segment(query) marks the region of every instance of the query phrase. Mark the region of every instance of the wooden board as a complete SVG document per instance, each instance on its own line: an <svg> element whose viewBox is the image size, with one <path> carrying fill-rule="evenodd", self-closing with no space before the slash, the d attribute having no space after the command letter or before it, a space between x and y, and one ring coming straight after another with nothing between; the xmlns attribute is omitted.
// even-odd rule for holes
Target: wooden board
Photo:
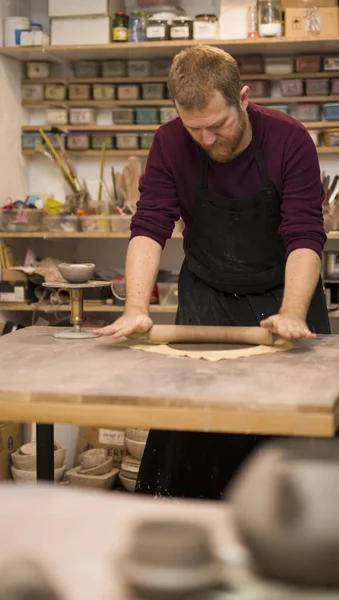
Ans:
<svg viewBox="0 0 339 600"><path fill-rule="evenodd" d="M338 398L339 392L339 336L319 336L317 340L301 342L293 351L215 363L183 358L172 358L116 347L110 338L98 338L87 340L56 340L52 335L54 328L44 327L30 327L0 338L0 420L52 422L111 427L145 427L199 431L240 432L274 434L331 436L337 431L339 420Z"/></svg>

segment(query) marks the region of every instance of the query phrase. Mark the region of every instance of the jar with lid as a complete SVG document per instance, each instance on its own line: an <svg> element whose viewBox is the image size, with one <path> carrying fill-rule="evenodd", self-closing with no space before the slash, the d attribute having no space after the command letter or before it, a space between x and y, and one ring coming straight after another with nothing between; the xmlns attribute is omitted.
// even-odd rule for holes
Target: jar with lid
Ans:
<svg viewBox="0 0 339 600"><path fill-rule="evenodd" d="M116 12L114 17L113 22L112 32L113 42L128 42L129 38L129 16L122 12Z"/></svg>
<svg viewBox="0 0 339 600"><path fill-rule="evenodd" d="M282 21L281 0L259 0L259 32L262 37L280 37L282 34Z"/></svg>
<svg viewBox="0 0 339 600"><path fill-rule="evenodd" d="M193 35L194 39L209 39L207 40L217 39L219 36L219 22L217 17L213 14L200 14L195 16L193 27Z"/></svg>
<svg viewBox="0 0 339 600"><path fill-rule="evenodd" d="M136 10L132 10L130 13L129 26L129 38L130 42L141 42L146 41L146 29L147 21L146 14L140 11Z"/></svg>
<svg viewBox="0 0 339 600"><path fill-rule="evenodd" d="M169 24L167 20L159 18L155 15L149 17L146 28L146 39L149 41L163 41L169 39Z"/></svg>
<svg viewBox="0 0 339 600"><path fill-rule="evenodd" d="M170 39L181 40L186 40L193 39L193 20L186 16L179 16L173 20L169 27L169 35Z"/></svg>
<svg viewBox="0 0 339 600"><path fill-rule="evenodd" d="M258 15L257 6L255 5L250 5L249 7L248 5L247 18L247 36L250 40L251 39L259 37L258 24Z"/></svg>

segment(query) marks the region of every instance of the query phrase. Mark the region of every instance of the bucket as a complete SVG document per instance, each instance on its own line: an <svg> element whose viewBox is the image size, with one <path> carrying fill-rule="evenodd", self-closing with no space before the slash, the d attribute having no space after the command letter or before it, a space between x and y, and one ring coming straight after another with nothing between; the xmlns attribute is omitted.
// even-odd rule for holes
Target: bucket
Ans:
<svg viewBox="0 0 339 600"><path fill-rule="evenodd" d="M30 31L31 22L29 18L23 17L9 17L4 20L4 45L8 47L11 46L19 46L20 42L21 32L26 31Z"/></svg>

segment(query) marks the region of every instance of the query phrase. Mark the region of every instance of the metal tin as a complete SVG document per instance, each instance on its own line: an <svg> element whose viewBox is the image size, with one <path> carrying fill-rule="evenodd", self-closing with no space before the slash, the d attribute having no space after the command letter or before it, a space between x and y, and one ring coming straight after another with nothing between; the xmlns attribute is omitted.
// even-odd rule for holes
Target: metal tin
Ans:
<svg viewBox="0 0 339 600"><path fill-rule="evenodd" d="M45 79L49 77L50 75L50 63L46 62L42 62L32 61L31 62L27 62L27 77L30 79Z"/></svg>
<svg viewBox="0 0 339 600"><path fill-rule="evenodd" d="M147 150L151 148L155 135L156 134L152 133L148 132L149 133L142 133L140 136L140 143L141 149L145 149Z"/></svg>
<svg viewBox="0 0 339 600"><path fill-rule="evenodd" d="M151 70L152 76L163 77L167 77L169 74L171 66L172 60L170 59L157 59L152 61L151 66Z"/></svg>
<svg viewBox="0 0 339 600"><path fill-rule="evenodd" d="M147 60L130 60L127 64L128 76L131 77L146 77L150 76L151 70L151 62Z"/></svg>
<svg viewBox="0 0 339 600"><path fill-rule="evenodd" d="M319 104L311 103L313 104L300 104L296 105L296 119L303 121L318 121L320 118L320 108Z"/></svg>
<svg viewBox="0 0 339 600"><path fill-rule="evenodd" d="M329 93L329 79L327 78L322 78L320 79L307 79L305 80L306 84L306 95L328 95Z"/></svg>
<svg viewBox="0 0 339 600"><path fill-rule="evenodd" d="M70 84L68 90L68 94L69 100L75 100L73 101L80 100L89 100L91 97L91 86L87 84Z"/></svg>
<svg viewBox="0 0 339 600"><path fill-rule="evenodd" d="M265 64L263 56L242 56L237 57L237 61L239 68L241 74L251 74L255 75L264 73Z"/></svg>
<svg viewBox="0 0 339 600"><path fill-rule="evenodd" d="M44 86L41 84L24 84L22 87L22 99L28 101L42 101L44 98Z"/></svg>
<svg viewBox="0 0 339 600"><path fill-rule="evenodd" d="M193 20L186 16L179 16L174 19L170 25L169 30L169 38L175 40L186 40L193 39Z"/></svg>
<svg viewBox="0 0 339 600"><path fill-rule="evenodd" d="M331 93L334 94L339 94L339 78L335 78L331 79Z"/></svg>
<svg viewBox="0 0 339 600"><path fill-rule="evenodd" d="M80 78L98 78L100 75L100 63L96 61L79 61L75 63L74 69L75 73L75 77Z"/></svg>
<svg viewBox="0 0 339 600"><path fill-rule="evenodd" d="M103 133L104 134L96 134L91 136L91 145L92 149L96 149L101 150L102 146L102 145L105 141L107 151L109 149L113 149L113 137Z"/></svg>
<svg viewBox="0 0 339 600"><path fill-rule="evenodd" d="M301 79L285 79L287 80L282 80L280 83L280 88L282 96L299 96L303 95L303 80Z"/></svg>
<svg viewBox="0 0 339 600"><path fill-rule="evenodd" d="M135 113L133 109L131 108L117 108L113 110L113 121L115 125L129 125L134 124L135 120Z"/></svg>
<svg viewBox="0 0 339 600"><path fill-rule="evenodd" d="M46 122L46 124L51 125L67 125L68 121L68 113L66 109L52 108L54 109L48 109L45 114Z"/></svg>
<svg viewBox="0 0 339 600"><path fill-rule="evenodd" d="M335 130L337 131L324 132L323 137L325 146L335 147L339 147L339 130Z"/></svg>
<svg viewBox="0 0 339 600"><path fill-rule="evenodd" d="M156 108L147 108L141 107L143 108L137 108L135 109L136 119L136 123L139 124L158 124L159 122L159 110Z"/></svg>
<svg viewBox="0 0 339 600"><path fill-rule="evenodd" d="M339 70L339 56L335 56L333 57L325 57L324 60L324 70L327 71Z"/></svg>
<svg viewBox="0 0 339 600"><path fill-rule="evenodd" d="M250 92L253 97L266 97L270 96L270 82L268 81L257 81L251 80L249 81L244 81L243 83L244 85L249 87L250 88Z"/></svg>
<svg viewBox="0 0 339 600"><path fill-rule="evenodd" d="M321 60L320 56L300 56L302 57L297 57L296 62L296 71L302 73L315 72L319 72L321 69Z"/></svg>
<svg viewBox="0 0 339 600"><path fill-rule="evenodd" d="M140 89L138 85L130 84L123 84L117 86L117 98L120 100L135 100L139 99Z"/></svg>
<svg viewBox="0 0 339 600"><path fill-rule="evenodd" d="M126 149L138 149L139 145L139 141L138 136L137 134L129 133L122 133L120 134L116 134L115 138L116 144L116 148L121 150Z"/></svg>
<svg viewBox="0 0 339 600"><path fill-rule="evenodd" d="M193 27L193 35L194 39L217 39L219 36L219 22L217 17L213 14L200 14L195 16Z"/></svg>
<svg viewBox="0 0 339 600"><path fill-rule="evenodd" d="M176 109L173 107L161 107L160 110L160 123L164 123L169 121L177 117L178 115Z"/></svg>
<svg viewBox="0 0 339 600"><path fill-rule="evenodd" d="M86 134L82 133L69 133L67 137L67 147L69 150L78 151L85 151L89 149L90 147L90 136Z"/></svg>
<svg viewBox="0 0 339 600"><path fill-rule="evenodd" d="M107 61L103 61L101 64L101 69L102 77L106 78L123 77L127 76L127 62L123 60L111 60Z"/></svg>
<svg viewBox="0 0 339 600"><path fill-rule="evenodd" d="M115 97L115 86L111 84L94 84L93 87L93 96L94 100L98 101L113 100Z"/></svg>
<svg viewBox="0 0 339 600"><path fill-rule="evenodd" d="M21 145L22 149L28 149L32 150L34 149L39 145L43 144L43 140L40 134L38 133L34 133L26 132L21 135Z"/></svg>
<svg viewBox="0 0 339 600"><path fill-rule="evenodd" d="M94 109L86 108L72 108L70 111L70 125L94 125L96 122L96 112Z"/></svg>
<svg viewBox="0 0 339 600"><path fill-rule="evenodd" d="M161 83L145 83L141 85L143 99L149 100L153 100L157 99L160 100L164 98L165 94L165 88L166 90L165 84Z"/></svg>
<svg viewBox="0 0 339 600"><path fill-rule="evenodd" d="M146 39L149 41L163 41L169 39L169 25L167 20L161 19L154 17L149 17L146 28Z"/></svg>
<svg viewBox="0 0 339 600"><path fill-rule="evenodd" d="M266 57L265 60L265 73L272 75L282 75L289 74L293 73L294 69L294 59L287 57Z"/></svg>
<svg viewBox="0 0 339 600"><path fill-rule="evenodd" d="M65 85L61 84L46 84L45 87L45 99L48 100L66 100L67 91L67 87Z"/></svg>
<svg viewBox="0 0 339 600"><path fill-rule="evenodd" d="M277 110L286 114L290 114L290 109L288 105L267 105L267 108L274 109L272 110Z"/></svg>
<svg viewBox="0 0 339 600"><path fill-rule="evenodd" d="M339 120L339 103L327 103L323 104L323 115L324 119L329 121L332 120Z"/></svg>

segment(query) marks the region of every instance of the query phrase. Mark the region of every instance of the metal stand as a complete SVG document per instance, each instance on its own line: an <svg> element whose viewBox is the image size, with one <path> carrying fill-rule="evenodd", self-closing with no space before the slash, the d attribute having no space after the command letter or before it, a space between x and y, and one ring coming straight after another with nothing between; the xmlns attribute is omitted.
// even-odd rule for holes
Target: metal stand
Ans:
<svg viewBox="0 0 339 600"><path fill-rule="evenodd" d="M37 481L54 481L54 425L46 424L36 424L36 443L37 465Z"/></svg>

